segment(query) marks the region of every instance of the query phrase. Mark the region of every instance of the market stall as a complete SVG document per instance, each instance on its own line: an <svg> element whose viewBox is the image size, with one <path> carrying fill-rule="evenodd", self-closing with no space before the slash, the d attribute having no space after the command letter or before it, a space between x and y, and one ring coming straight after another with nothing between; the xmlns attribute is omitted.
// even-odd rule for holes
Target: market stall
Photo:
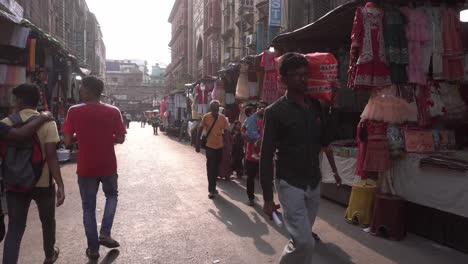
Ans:
<svg viewBox="0 0 468 264"><path fill-rule="evenodd" d="M468 251L468 241L453 233L453 226L463 227L468 223L468 166L468 127L466 94L468 75L468 24L460 22L458 15L460 10L464 9L463 1L420 1L403 4L393 1L353 1L337 8L314 23L295 31L281 35L274 39L272 45L281 52L294 51L306 54L313 52L331 52L338 60L338 78L341 85L333 104L338 110L339 132L331 146L335 155L335 160L344 184L350 186L357 182L373 179L379 183L379 191L407 200L407 207L419 214L408 213L407 226L409 230L464 251ZM338 192L330 185L334 181L328 160L322 159L323 196L347 204L350 188ZM425 221L431 224L416 224Z"/></svg>

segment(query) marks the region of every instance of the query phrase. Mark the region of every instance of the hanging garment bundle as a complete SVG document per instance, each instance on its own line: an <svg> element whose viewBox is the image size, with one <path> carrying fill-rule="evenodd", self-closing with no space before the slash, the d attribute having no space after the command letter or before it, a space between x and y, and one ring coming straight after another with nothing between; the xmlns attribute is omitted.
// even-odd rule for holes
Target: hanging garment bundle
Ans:
<svg viewBox="0 0 468 264"><path fill-rule="evenodd" d="M306 94L311 97L316 99L320 99L328 101L332 101L334 97L334 89L336 89L338 84L338 62L334 55L330 53L312 53L304 55L309 63L309 77L307 81L307 90Z"/></svg>

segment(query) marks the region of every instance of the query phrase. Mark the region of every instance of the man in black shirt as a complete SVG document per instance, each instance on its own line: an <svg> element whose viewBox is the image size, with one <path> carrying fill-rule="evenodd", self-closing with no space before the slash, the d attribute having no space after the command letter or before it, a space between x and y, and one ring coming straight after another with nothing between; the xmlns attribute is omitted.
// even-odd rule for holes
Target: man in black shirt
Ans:
<svg viewBox="0 0 468 264"><path fill-rule="evenodd" d="M308 75L308 62L303 55L295 53L286 53L280 60L279 73L282 81L287 87L287 94L266 109L264 120L264 132L260 158L260 176L264 199L264 212L271 218L273 213L277 208L273 199L273 161L276 153L276 186L281 206L283 210L283 219L291 240L289 244L286 246L280 261L281 264L311 264L314 242L311 233L311 228L317 215L320 198L320 185L321 177L319 161L319 155L321 148L329 144L319 101L311 99L305 96L306 86Z"/></svg>

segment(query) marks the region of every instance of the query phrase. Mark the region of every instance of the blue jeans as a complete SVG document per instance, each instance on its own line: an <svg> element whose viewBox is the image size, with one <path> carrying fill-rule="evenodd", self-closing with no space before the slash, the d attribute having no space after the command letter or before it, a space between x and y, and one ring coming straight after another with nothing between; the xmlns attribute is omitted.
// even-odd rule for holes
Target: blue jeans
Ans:
<svg viewBox="0 0 468 264"><path fill-rule="evenodd" d="M96 201L99 184L102 183L102 189L106 198L105 208L101 226L100 235L103 236L110 236L115 214L116 212L118 196L118 175L102 177L78 177L78 182L82 201L83 215L83 222L87 239L88 248L92 250L99 250L99 244L96 217Z"/></svg>

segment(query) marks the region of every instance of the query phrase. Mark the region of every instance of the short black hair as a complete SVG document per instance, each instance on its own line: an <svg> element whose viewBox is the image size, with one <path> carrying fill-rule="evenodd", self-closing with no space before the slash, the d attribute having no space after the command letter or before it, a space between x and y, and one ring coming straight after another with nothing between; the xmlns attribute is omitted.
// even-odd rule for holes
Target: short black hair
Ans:
<svg viewBox="0 0 468 264"><path fill-rule="evenodd" d="M254 108L250 106L246 107L244 112L247 117L253 114L254 110Z"/></svg>
<svg viewBox="0 0 468 264"><path fill-rule="evenodd" d="M104 85L103 81L95 76L87 76L82 79L82 83L83 87L84 87L90 91L96 96L100 97L104 89Z"/></svg>
<svg viewBox="0 0 468 264"><path fill-rule="evenodd" d="M287 75L290 70L294 70L303 67L308 67L309 64L306 58L302 54L294 52L284 54L280 59L279 66L279 73L283 78Z"/></svg>
<svg viewBox="0 0 468 264"><path fill-rule="evenodd" d="M40 94L39 87L35 84L21 84L12 90L12 94L16 97L22 100L23 103L28 106L37 107L40 100Z"/></svg>

